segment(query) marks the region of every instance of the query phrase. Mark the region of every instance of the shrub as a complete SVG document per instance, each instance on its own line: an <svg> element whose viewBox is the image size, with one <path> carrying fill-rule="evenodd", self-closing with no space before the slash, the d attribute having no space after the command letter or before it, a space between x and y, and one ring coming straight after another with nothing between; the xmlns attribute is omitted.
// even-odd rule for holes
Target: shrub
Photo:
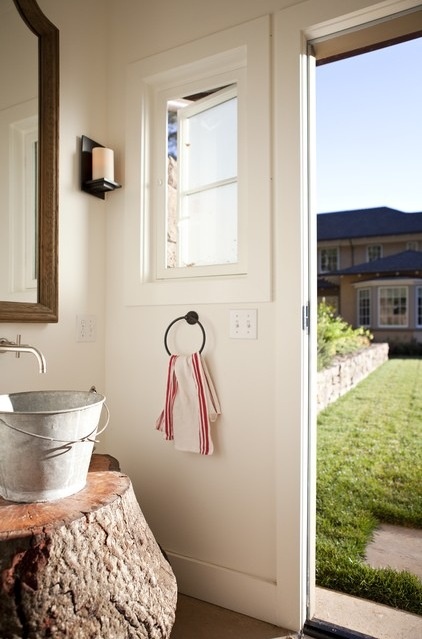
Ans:
<svg viewBox="0 0 422 639"><path fill-rule="evenodd" d="M320 370L329 366L335 356L355 352L370 345L372 337L370 332L362 327L355 329L339 316L335 314L335 310L324 302L318 304L317 333L317 368Z"/></svg>
<svg viewBox="0 0 422 639"><path fill-rule="evenodd" d="M422 343L412 339L411 341L407 342L389 341L389 357L422 357Z"/></svg>

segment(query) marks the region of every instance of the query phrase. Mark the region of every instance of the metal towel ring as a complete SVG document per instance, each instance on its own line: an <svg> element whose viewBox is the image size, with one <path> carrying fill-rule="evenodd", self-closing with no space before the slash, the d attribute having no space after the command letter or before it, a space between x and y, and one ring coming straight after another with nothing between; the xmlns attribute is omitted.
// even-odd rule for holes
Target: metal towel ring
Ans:
<svg viewBox="0 0 422 639"><path fill-rule="evenodd" d="M167 353L171 356L172 354L169 349L167 343L167 337L170 330L173 325L177 322L184 319L187 323L191 325L198 324L202 332L203 338L202 346L198 352L202 353L206 342L206 336L205 331L199 319L198 313L194 311L190 311L184 316L178 317L170 323L166 330L164 337L164 343Z"/></svg>

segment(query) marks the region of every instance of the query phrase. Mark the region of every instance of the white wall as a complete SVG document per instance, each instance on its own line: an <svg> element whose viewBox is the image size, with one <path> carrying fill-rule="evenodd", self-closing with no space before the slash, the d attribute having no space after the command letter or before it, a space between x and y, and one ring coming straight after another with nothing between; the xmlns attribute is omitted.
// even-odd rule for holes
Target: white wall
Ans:
<svg viewBox="0 0 422 639"><path fill-rule="evenodd" d="M114 420L106 439L110 452L118 457L124 471L130 475L142 509L159 542L169 554L182 592L201 597L246 612L245 599L249 600L249 613L262 616L262 606L251 605L258 591L271 590L266 612L270 617L274 612L272 591L276 580L276 539L274 427L274 399L275 395L274 354L275 329L273 303L251 305L258 310L259 340L229 340L229 310L239 304L204 304L125 307L123 295L125 245L122 220L125 203L125 157L121 142L125 135L125 82L128 63L265 14L267 3L246 2L226 3L168 2L140 3L124 1L112 4L111 67L109 130L119 152L123 189L108 199L107 210L107 307L106 386ZM170 321L192 309L197 310L207 335L205 354L222 406L222 415L212 427L216 451L212 457L177 452L153 427L163 405L168 356L163 345L164 333ZM195 328L190 328L192 351L200 344Z"/></svg>

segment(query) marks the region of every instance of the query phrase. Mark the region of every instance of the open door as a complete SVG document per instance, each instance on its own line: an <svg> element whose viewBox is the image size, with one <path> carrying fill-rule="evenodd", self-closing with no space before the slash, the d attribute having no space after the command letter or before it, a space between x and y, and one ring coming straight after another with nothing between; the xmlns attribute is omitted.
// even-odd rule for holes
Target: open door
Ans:
<svg viewBox="0 0 422 639"><path fill-rule="evenodd" d="M280 625L291 628L300 628L313 637L364 637L350 629L336 629L334 635L324 620L315 620L315 591L316 433L315 387L316 369L316 213L314 193L314 158L315 112L313 104L315 71L315 49L310 53L308 46L334 39L342 32L361 31L363 26L390 21L390 15L419 6L417 0L391 2L387 5L368 1L364 10L361 2L349 3L350 14L342 15L345 6L335 0L320 2L305 2L285 9L276 14L274 23L275 83L275 160L274 193L276 224L276 296L278 309L277 328L284 337L278 346L280 397L278 406L280 429L284 419L294 420L298 425L297 437L287 442L280 433L279 449L292 450L295 467L285 458L286 470L279 476L278 515L281 530L286 505L297 500L297 517L286 530L287 539L279 539L278 558L278 594L280 605ZM288 378L282 371L287 357L293 364ZM293 491L283 484L289 471L293 479ZM292 563L296 566L296 579L283 580L283 575L292 575ZM291 313L286 313L287 301ZM292 317L298 319L292 327ZM300 393L300 408L296 405Z"/></svg>

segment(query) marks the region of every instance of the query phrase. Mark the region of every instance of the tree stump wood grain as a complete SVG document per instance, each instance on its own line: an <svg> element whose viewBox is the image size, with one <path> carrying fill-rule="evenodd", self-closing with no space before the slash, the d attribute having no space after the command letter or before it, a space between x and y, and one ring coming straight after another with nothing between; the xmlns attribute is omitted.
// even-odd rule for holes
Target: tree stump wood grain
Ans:
<svg viewBox="0 0 422 639"><path fill-rule="evenodd" d="M169 637L174 622L177 596L176 580L169 564L164 557L147 524L139 507L129 478L120 472L113 457L93 455L85 489L70 497L46 503L21 504L0 499L0 639L42 639L46 638L99 639L164 639Z"/></svg>

